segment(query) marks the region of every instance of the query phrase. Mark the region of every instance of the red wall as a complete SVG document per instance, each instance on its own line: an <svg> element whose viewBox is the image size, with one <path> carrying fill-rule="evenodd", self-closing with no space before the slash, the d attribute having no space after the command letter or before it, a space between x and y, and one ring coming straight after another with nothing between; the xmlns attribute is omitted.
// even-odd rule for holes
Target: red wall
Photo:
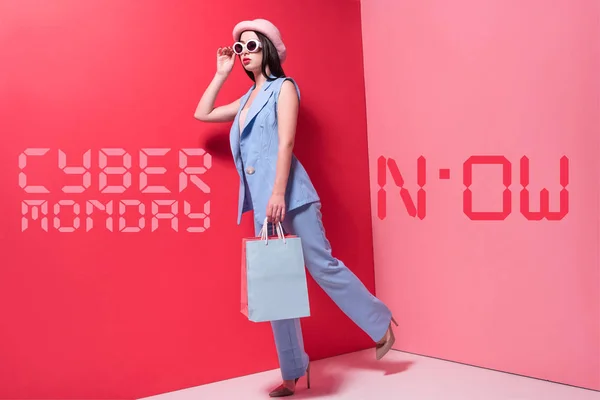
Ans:
<svg viewBox="0 0 600 400"><path fill-rule="evenodd" d="M273 20L281 29L291 54L284 69L299 82L303 97L296 150L322 195L325 224L336 256L341 257L372 291L374 283L359 2L344 1L301 1L270 2L262 8L247 1L200 2L68 0L43 2L18 0L0 2L0 183L2 188L0 224L0 398L130 398L147 396L278 367L270 325L249 323L239 311L241 237L254 234L251 218L246 216L241 227L235 225L238 183L228 144L229 125L205 125L193 119L194 108L214 73L216 48L231 44L231 29L238 20L261 17ZM350 322L309 278L313 316L303 321L307 352L316 359L372 346L367 336ZM101 153L114 148L126 151L130 159L128 188L122 193L108 193L105 186L123 184L123 170L107 168L107 182L102 182ZM169 193L151 193L140 190L140 150L170 148L164 157L150 156L148 166L167 168L163 175L148 175L148 185L165 185ZM209 168L179 192L181 149L205 149L207 156L189 156L190 166ZM152 231L152 204L159 199L178 203L177 233L166 218ZM243 94L251 83L238 64L219 101L224 104ZM33 216L31 207L26 208L27 230L22 225L23 201L47 201L47 232ZM87 205L94 200L114 203L112 232L106 228L106 215L96 209L92 215L93 227L88 230ZM129 227L139 226L139 204L144 204L144 228L139 232L119 232L120 201L130 200L122 221ZM185 201L197 215L207 203L206 219L190 218ZM123 157L109 156L105 167L120 167ZM54 226L72 227L77 216L79 225L75 232L59 232ZM186 232L189 227L207 226L205 232ZM64 185L79 186L88 186L77 194ZM38 193L31 186L44 186L50 193ZM84 168L84 156L89 150L89 168ZM32 149L49 149L42 157ZM162 204L161 214L171 209ZM18 161L27 161L22 171Z"/></svg>

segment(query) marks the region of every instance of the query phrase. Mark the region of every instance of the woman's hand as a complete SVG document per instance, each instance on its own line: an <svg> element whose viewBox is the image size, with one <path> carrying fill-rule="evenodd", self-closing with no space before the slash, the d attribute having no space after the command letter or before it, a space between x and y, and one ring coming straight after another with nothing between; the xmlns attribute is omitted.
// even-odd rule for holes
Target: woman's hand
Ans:
<svg viewBox="0 0 600 400"><path fill-rule="evenodd" d="M285 202L285 198L283 194L273 194L270 198L267 206L266 215L269 222L273 222L277 223L283 221L285 217L285 208L286 210Z"/></svg>
<svg viewBox="0 0 600 400"><path fill-rule="evenodd" d="M224 47L218 49L217 54L217 73L224 75L228 75L231 71L234 65L235 58L235 54L231 47Z"/></svg>

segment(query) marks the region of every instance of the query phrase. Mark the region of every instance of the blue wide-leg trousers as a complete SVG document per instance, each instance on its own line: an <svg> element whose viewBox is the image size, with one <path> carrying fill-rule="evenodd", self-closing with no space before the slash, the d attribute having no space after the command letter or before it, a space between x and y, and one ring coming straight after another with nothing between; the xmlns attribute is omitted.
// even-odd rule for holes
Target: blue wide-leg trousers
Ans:
<svg viewBox="0 0 600 400"><path fill-rule="evenodd" d="M293 234L301 238L306 267L313 278L347 316L369 335L373 341L378 342L384 335L391 321L391 312L386 305L369 292L365 286L345 264L332 256L331 248L322 223L321 202L315 202L291 211L286 215L282 225L286 234ZM282 376L283 380L291 380L303 376L307 368L309 359L304 350L302 331L299 319L271 321ZM257 223L255 227L257 236L263 226ZM271 226L268 233L271 234Z"/></svg>

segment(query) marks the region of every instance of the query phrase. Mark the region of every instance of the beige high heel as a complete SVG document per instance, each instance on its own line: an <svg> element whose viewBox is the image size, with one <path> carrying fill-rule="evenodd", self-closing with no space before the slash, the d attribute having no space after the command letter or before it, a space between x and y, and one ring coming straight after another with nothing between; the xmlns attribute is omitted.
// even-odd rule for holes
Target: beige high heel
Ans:
<svg viewBox="0 0 600 400"><path fill-rule="evenodd" d="M376 345L376 359L381 360L389 351L395 343L395 337L394 333L392 329L391 322L393 322L397 327L398 325L394 318L392 316L388 329L384 338L387 336L386 340L382 342L378 342Z"/></svg>
<svg viewBox="0 0 600 400"><path fill-rule="evenodd" d="M286 387L283 384L278 387L269 393L270 398L271 397L284 397L291 396L295 394L295 388L292 390ZM306 370L307 384L307 388L310 389L310 362L309 362ZM299 379L299 378L295 378L295 383L296 385Z"/></svg>

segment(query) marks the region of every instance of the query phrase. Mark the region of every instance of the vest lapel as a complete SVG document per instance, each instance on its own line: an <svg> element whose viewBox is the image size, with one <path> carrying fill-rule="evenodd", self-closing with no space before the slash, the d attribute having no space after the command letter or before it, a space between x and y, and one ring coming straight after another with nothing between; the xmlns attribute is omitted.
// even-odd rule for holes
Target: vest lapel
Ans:
<svg viewBox="0 0 600 400"><path fill-rule="evenodd" d="M266 81L260 91L254 99L247 114L242 131L242 134L245 133L246 129L259 112L265 105L269 99L273 92L269 89L271 85L274 81ZM242 104L241 110L246 105L247 97Z"/></svg>

